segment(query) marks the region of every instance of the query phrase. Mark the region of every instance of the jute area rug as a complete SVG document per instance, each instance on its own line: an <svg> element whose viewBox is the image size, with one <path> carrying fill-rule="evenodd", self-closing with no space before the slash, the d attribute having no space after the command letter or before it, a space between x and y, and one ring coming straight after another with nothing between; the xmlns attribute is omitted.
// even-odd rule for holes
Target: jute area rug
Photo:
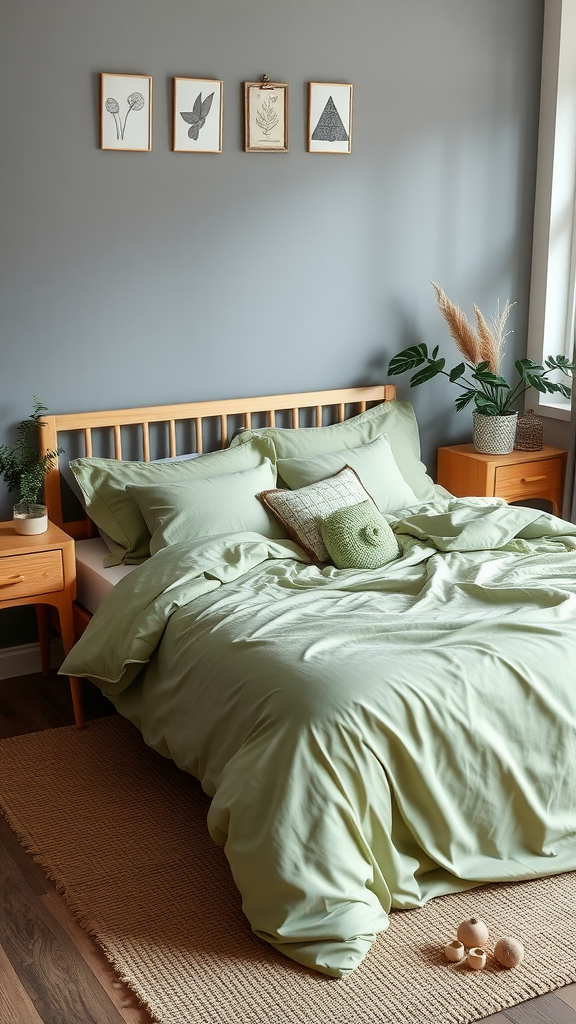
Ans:
<svg viewBox="0 0 576 1024"><path fill-rule="evenodd" d="M381 936L361 966L346 981L335 981L298 966L255 937L242 913L239 895L232 881L223 851L213 844L206 829L207 800L196 781L144 745L136 729L117 715L91 722L84 731L69 726L0 741L1 803L13 830L53 880L85 928L97 939L111 963L159 1024L465 1024L576 980L575 945L576 875L570 874L524 883L489 887L432 901L422 909L393 913L388 931ZM526 961L511 972L499 967L491 956L483 972L450 963L443 956L443 945L454 937L458 922L475 913L487 922L493 939L511 934L523 939Z"/></svg>

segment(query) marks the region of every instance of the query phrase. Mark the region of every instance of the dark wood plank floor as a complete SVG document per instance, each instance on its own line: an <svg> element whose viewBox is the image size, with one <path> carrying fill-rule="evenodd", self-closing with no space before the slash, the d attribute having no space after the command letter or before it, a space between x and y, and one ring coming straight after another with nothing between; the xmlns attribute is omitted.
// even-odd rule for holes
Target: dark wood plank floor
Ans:
<svg viewBox="0 0 576 1024"><path fill-rule="evenodd" d="M152 1018L140 1007L130 990L118 980L97 944L79 925L53 885L20 845L6 822L0 819L1 898L0 917L0 1024L152 1024ZM0 681L0 738L74 723L67 683L61 677L34 675ZM576 1024L576 985L571 985L483 1019L479 1024ZM113 713L114 709L93 686L84 684L87 719Z"/></svg>

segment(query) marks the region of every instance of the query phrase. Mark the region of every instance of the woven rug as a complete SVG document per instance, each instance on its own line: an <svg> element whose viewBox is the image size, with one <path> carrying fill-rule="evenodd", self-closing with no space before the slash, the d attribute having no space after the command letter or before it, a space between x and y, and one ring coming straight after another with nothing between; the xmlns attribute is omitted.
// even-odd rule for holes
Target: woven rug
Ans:
<svg viewBox="0 0 576 1024"><path fill-rule="evenodd" d="M575 874L501 886L490 886L433 900L422 909L392 913L388 931L380 936L361 966L346 981L336 981L298 966L255 937L248 926L223 853L209 838L206 826L207 800L196 781L144 745L136 729L117 715L90 722L84 731L69 726L0 741L1 805L20 840L54 881L83 926L96 938L118 973L160 1024L465 1024L576 980ZM511 934L521 938L527 952L523 965L508 972L489 957L486 969L478 972L444 959L443 945L454 937L458 922L475 913L487 922L492 939Z"/></svg>

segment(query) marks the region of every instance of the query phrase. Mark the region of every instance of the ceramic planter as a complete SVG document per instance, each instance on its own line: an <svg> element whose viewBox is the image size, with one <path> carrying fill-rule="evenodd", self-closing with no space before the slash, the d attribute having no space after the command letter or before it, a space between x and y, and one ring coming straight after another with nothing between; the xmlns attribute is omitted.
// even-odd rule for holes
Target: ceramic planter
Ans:
<svg viewBox="0 0 576 1024"><path fill-rule="evenodd" d="M13 522L14 528L17 533L26 535L39 534L45 532L48 528L48 518L45 504L29 504L22 502L14 504L13 511Z"/></svg>
<svg viewBox="0 0 576 1024"><path fill-rule="evenodd" d="M489 416L473 410L473 443L476 450L481 453L496 454L507 454L513 452L515 439L518 416L518 412L500 416Z"/></svg>

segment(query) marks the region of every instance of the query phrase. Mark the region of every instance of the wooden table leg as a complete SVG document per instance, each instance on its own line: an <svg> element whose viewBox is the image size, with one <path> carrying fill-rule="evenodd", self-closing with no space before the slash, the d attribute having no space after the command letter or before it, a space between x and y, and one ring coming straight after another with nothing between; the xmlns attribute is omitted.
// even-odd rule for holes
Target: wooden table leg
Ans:
<svg viewBox="0 0 576 1024"><path fill-rule="evenodd" d="M83 704L82 689L81 680L75 677L69 677L70 687L74 713L75 723L78 728L83 728L85 724Z"/></svg>
<svg viewBox="0 0 576 1024"><path fill-rule="evenodd" d="M36 604L35 607L41 658L41 667L43 676L48 676L50 672L50 641L49 618L49 606L45 604Z"/></svg>
<svg viewBox="0 0 576 1024"><path fill-rule="evenodd" d="M75 640L73 621L72 606L70 601L61 600L55 605L58 609L61 635L66 656L74 646ZM71 694L74 713L75 723L78 728L84 727L85 723L82 693L81 680L75 677L69 677Z"/></svg>

